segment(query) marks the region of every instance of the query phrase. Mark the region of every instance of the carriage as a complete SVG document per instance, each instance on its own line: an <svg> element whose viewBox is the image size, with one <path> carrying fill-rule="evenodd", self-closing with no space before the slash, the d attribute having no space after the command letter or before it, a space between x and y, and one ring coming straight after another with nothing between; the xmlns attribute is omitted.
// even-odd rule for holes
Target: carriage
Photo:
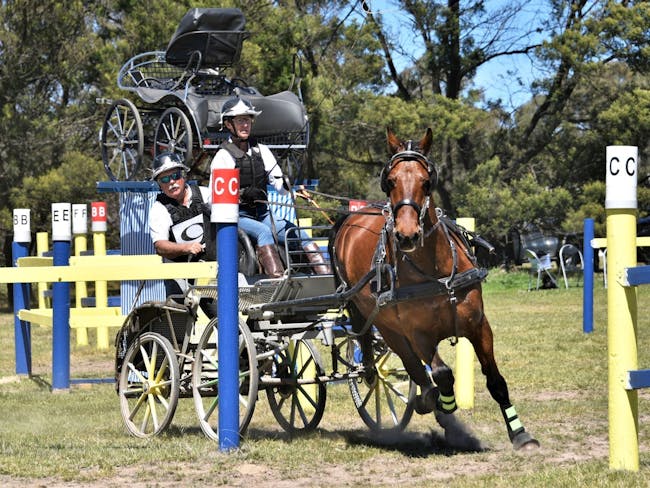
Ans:
<svg viewBox="0 0 650 488"><path fill-rule="evenodd" d="M134 95L136 102L126 97L115 100L98 99L108 105L99 136L100 148L105 171L111 180L134 180L143 174L144 162L164 151L181 153L189 167L198 173L220 144L227 137L220 124L221 107L226 100L234 95L246 96L261 113L256 119L252 134L259 141L269 146L290 176L297 177L308 142L308 120L302 100L299 75L286 91L265 96L256 88L237 78L228 78L225 73L239 61L243 42L250 35L245 29L245 20L241 10L233 8L193 8L182 18L165 51L154 51L138 54L127 61L118 72L117 82L119 88Z"/></svg>
<svg viewBox="0 0 650 488"><path fill-rule="evenodd" d="M393 156L383 169L381 187L390 198L385 205L370 206L342 217L330 230L328 252L334 274L314 274L307 264L291 258L292 240L286 239L284 253L288 266L281 278L238 274L239 311L237 360L238 430L243 433L251 420L260 391L265 393L274 418L291 435L315 430L324 413L328 383L342 380L348 383L356 409L365 423L375 431L399 432L407 426L413 413L424 414L434 412L442 428L455 428L442 418L456 411L453 373L438 354L437 343L446 338L467 337L472 344L487 380L487 388L500 408L514 449L534 449L540 445L526 430L509 398L508 387L494 359L492 332L484 311L480 284L488 273L478 267L471 247L487 243L463 229L432 205L429 197L435 181L435 167L424 154L431 148L430 129L414 151L412 141L400 142L389 131L388 140ZM211 439L219 439L219 385L218 316L203 325L196 317L201 298L218 298L215 285L198 285L190 287L179 304L171 300L145 303L130 313L116 338L116 383L123 419L130 433L141 438L157 435L170 424L180 397L192 397L202 431ZM322 350L329 351L328 366L322 361Z"/></svg>
<svg viewBox="0 0 650 488"><path fill-rule="evenodd" d="M258 396L264 391L271 410L279 425L291 435L312 431L317 428L325 410L328 382L347 382L353 401L363 421L374 431L400 431L408 425L413 412L416 389L399 359L387 346L376 329L370 332L372 360L364 360L360 336L352 330L344 306L351 293L357 291L337 292L333 275L314 275L305 264L291 256L292 244L289 239L284 248L284 259L291 264L281 278L270 279L262 275L239 275L238 286L240 319L238 326L239 430L244 433L253 415ZM151 437L162 432L169 426L180 398L192 398L201 429L211 439L218 440L219 391L218 344L218 317L202 324L197 312L200 299L217 298L217 286L208 284L192 286L181 297L168 297L164 302L147 302L134 309L128 316L116 338L116 385L122 416L128 431L136 437Z"/></svg>
<svg viewBox="0 0 650 488"><path fill-rule="evenodd" d="M488 272L478 268L468 234L440 212L431 200L437 177L436 166L426 157L432 146L431 128L420 141L401 141L389 130L386 134L391 157L382 170L381 187L389 201L343 216L331 229L311 228L312 236L329 230L328 253L333 274L315 274L297 241L303 236L288 237L282 250L286 270L279 279L257 274L255 267L242 266L242 253L240 249L238 348L239 433L243 433L250 422L260 393L265 393L273 416L289 434L315 430L324 414L328 383L346 381L360 418L374 431L403 431L414 412L452 414L456 408L451 370L438 355L437 344L445 338L467 337L475 349L490 392L501 409L514 448L533 448L540 444L523 428L494 359L491 329L484 313L480 284ZM102 153L106 170L114 179L133 177L146 145L153 155L162 150L183 152L187 161L201 161L224 135L217 124L221 105L232 94L245 94L261 112L253 129L258 139L283 152L285 161L294 149L306 148L307 121L300 98L289 91L265 97L255 90L223 77L221 70L237 60L245 33L242 14L238 9L193 9L183 18L165 53L149 53L132 59L120 70L119 86L137 93L148 105L141 110L125 100L112 103L101 132ZM130 312L116 338L115 375L122 416L129 433L139 437L156 436L170 425L179 399L192 397L201 428L208 437L218 440L219 410L218 316L206 323L196 314L201 299L217 299L217 287L203 284L190 286L184 295L161 302L146 302ZM145 119L158 120L152 141L143 137L141 111Z"/></svg>

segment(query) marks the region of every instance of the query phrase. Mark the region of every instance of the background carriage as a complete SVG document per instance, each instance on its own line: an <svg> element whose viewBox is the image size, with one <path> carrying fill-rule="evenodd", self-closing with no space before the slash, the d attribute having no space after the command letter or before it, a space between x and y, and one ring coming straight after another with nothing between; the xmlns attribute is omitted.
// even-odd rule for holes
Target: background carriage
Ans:
<svg viewBox="0 0 650 488"><path fill-rule="evenodd" d="M106 172L111 180L133 180L141 176L147 179L148 175L142 170L144 163L163 150L181 153L195 174L201 171L204 162L212 156L220 143L227 137L220 124L221 107L226 100L234 95L246 96L261 113L256 119L252 135L269 146L287 174L296 175L301 167L308 141L308 120L301 96L299 79L289 90L265 96L258 90L240 79L227 77L224 72L239 61L243 42L250 35L245 29L245 19L240 9L196 8L190 10L181 20L165 51L153 51L139 54L128 60L120 69L117 80L118 87L137 96L137 104L127 98L105 101L109 104L100 133L101 154Z"/></svg>

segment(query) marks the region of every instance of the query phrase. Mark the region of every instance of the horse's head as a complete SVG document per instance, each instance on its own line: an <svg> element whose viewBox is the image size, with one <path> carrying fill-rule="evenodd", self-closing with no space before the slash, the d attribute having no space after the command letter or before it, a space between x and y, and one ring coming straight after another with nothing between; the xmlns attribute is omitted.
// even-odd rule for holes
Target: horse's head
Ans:
<svg viewBox="0 0 650 488"><path fill-rule="evenodd" d="M394 234L401 250L407 253L415 250L417 242L423 236L423 221L429 206L429 197L437 182L437 172L434 164L426 157L432 145L432 130L428 128L423 138L417 143L411 140L405 141L399 140L389 128L387 132L387 138L388 146L391 157L382 170L381 179L381 188L387 194L394 222Z"/></svg>

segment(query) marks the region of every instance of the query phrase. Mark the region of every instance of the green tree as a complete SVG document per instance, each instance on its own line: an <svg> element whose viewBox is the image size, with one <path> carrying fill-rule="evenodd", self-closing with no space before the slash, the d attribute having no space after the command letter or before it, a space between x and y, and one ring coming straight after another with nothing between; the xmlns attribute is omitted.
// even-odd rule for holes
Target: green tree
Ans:
<svg viewBox="0 0 650 488"><path fill-rule="evenodd" d="M620 94L634 88L639 79L635 75L648 76L648 63L641 60L650 52L650 5L646 2L627 1L621 2L609 1L563 0L552 3L552 15L544 21L549 37L537 51L537 57L542 65L552 76L534 82L535 95L524 117L519 118L517 126L510 134L513 139L512 146L504 145L501 157L515 175L520 167L531 168L548 184L557 184L558 167L568 165L580 144L571 143L567 146L567 140L582 141L598 124L599 112L614 102ZM596 171L590 162L580 161L587 170L582 172L579 179L592 179L602 177L602 172ZM597 147L603 148L617 137L610 133L610 139L601 140ZM562 160L554 165L552 159L556 159L558 146L565 149L559 152ZM593 162L601 159L592 157Z"/></svg>

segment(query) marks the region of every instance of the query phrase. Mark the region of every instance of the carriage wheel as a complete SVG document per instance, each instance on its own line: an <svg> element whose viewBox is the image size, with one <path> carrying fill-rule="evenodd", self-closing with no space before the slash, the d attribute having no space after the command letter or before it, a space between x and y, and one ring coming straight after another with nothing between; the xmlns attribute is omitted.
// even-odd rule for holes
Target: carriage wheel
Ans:
<svg viewBox="0 0 650 488"><path fill-rule="evenodd" d="M273 378L282 380L279 385L269 385L266 389L268 401L273 415L285 431L291 434L308 432L314 430L318 425L323 416L326 400L326 385L316 380L324 375L324 367L321 357L310 340L302 340L292 341L289 347L277 352L273 358Z"/></svg>
<svg viewBox="0 0 650 488"><path fill-rule="evenodd" d="M112 103L105 117L101 132L100 141L103 164L108 177L113 181L132 180L135 176L143 157L144 146L143 125L138 110L132 102L126 99L119 99Z"/></svg>
<svg viewBox="0 0 650 488"><path fill-rule="evenodd" d="M142 438L153 437L167 428L173 417L178 401L180 384L178 361L173 347L168 339L157 333L148 332L135 339L126 352L119 379L118 393L120 400L121 411L126 427L132 435Z"/></svg>
<svg viewBox="0 0 650 488"><path fill-rule="evenodd" d="M207 325L196 348L192 379L192 388L195 407L201 427L206 436L214 440L218 440L219 393L218 388L218 334L217 319L215 318ZM243 435L252 417L254 411L258 388L258 374L255 344L251 333L245 322L239 321L239 434Z"/></svg>
<svg viewBox="0 0 650 488"><path fill-rule="evenodd" d="M154 157L161 152L167 151L180 154L183 158L186 165L190 165L192 161L193 137L192 128L189 120L186 114L180 109L176 107L170 107L164 111L159 121L155 131L154 142Z"/></svg>
<svg viewBox="0 0 650 488"><path fill-rule="evenodd" d="M250 238L241 228L238 228L238 271L245 276L253 276L257 271L257 258L255 250Z"/></svg>
<svg viewBox="0 0 650 488"><path fill-rule="evenodd" d="M353 400L359 414L366 425L372 430L378 432L401 432L406 428L413 414L415 397L417 393L417 386L410 378L403 365L401 360L385 343L379 334L373 334L372 342L373 360L373 367L361 376L347 378ZM349 339L347 346L347 360L353 367L351 372L363 365L363 354L360 342L356 339Z"/></svg>

